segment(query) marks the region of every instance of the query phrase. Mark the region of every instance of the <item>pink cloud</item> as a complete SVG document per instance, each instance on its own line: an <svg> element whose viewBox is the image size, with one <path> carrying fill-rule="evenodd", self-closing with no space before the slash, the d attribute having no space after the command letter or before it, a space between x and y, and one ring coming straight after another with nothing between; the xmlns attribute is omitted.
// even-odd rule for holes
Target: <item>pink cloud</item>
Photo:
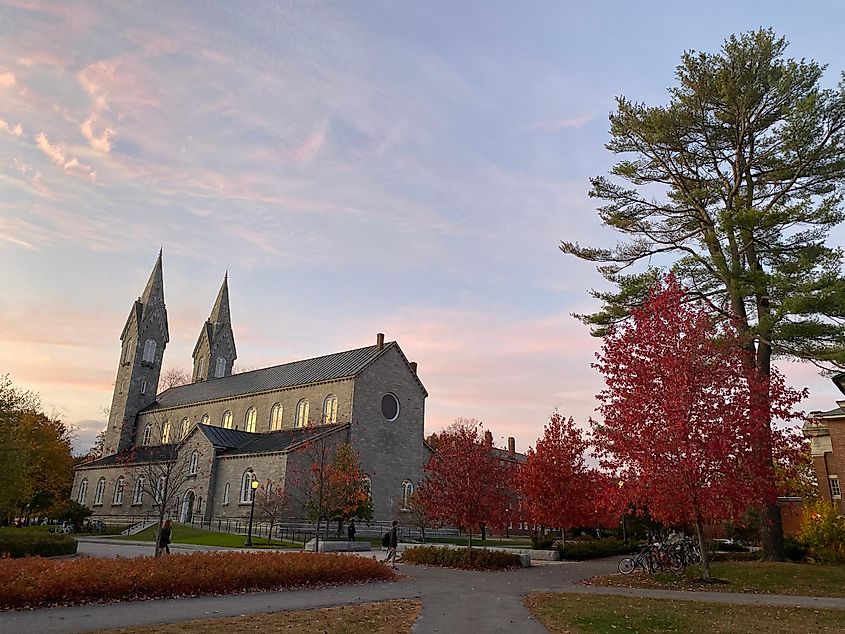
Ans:
<svg viewBox="0 0 845 634"><path fill-rule="evenodd" d="M571 128L578 129L583 127L593 120L595 116L594 114L585 114L579 116L545 120L540 121L530 124L525 129L529 131L538 131L555 132L567 128Z"/></svg>

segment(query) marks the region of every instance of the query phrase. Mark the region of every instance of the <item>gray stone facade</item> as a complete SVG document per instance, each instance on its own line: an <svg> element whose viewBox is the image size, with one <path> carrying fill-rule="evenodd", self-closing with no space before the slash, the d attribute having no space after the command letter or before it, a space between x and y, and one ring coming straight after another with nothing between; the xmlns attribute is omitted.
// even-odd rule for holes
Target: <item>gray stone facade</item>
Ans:
<svg viewBox="0 0 845 634"><path fill-rule="evenodd" d="M301 468L306 440L326 435L333 444L350 443L370 481L375 521L387 521L400 515L403 495L419 484L427 454L423 440L425 389L398 344L377 336L376 345L231 376L231 364L236 356L230 320L226 279L194 350L193 384L154 394L168 337L160 255L143 296L136 302L123 333L121 353L104 457L77 468L71 497L93 508L94 516L111 522L132 521L157 512L150 494L133 504L133 491L140 464L153 458L169 447L176 449L176 460L187 461L196 450L197 467L180 492L181 503L168 510L168 515L179 521L193 515L204 519L245 517L249 512L249 502L242 494L245 472L250 471L263 483L272 480L275 486L292 486L291 473ZM198 362L201 356L212 360L217 353L226 355L225 376L214 378L214 368ZM156 337L156 357L143 361L144 340ZM94 504L101 478L105 483L101 500ZM122 499L114 493L120 477L124 483ZM307 422L302 421L305 401L308 405ZM169 427L168 437L161 438L165 422Z"/></svg>

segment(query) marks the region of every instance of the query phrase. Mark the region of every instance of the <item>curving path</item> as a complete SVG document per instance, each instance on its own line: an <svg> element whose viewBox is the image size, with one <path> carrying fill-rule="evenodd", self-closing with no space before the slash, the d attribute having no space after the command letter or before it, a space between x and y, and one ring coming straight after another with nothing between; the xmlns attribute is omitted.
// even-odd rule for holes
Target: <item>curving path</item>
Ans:
<svg viewBox="0 0 845 634"><path fill-rule="evenodd" d="M94 631L104 629L286 610L293 610L406 598L422 600L423 609L413 631L424 633L435 632L538 633L547 631L522 604L522 598L530 592L559 591L712 601L730 603L784 605L845 608L845 599L667 591L588 587L576 583L582 579L614 571L617 563L614 559L586 562L542 563L531 568L501 573L483 573L400 565L400 579L395 582L353 585L313 590L261 592L240 595L145 601L0 613L0 632L6 634L38 632L62 633ZM121 555L148 554L150 545L100 543L93 540L80 545L80 551L101 556L109 549L119 549Z"/></svg>

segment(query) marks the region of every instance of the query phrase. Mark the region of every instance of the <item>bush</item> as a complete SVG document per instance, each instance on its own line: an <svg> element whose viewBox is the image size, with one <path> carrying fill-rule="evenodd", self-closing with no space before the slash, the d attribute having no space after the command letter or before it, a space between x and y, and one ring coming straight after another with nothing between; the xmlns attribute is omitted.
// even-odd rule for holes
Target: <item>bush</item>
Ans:
<svg viewBox="0 0 845 634"><path fill-rule="evenodd" d="M42 530L32 530L12 528L0 529L0 557L20 558L30 556L46 557L75 554L77 550L77 541L70 536L50 533Z"/></svg>
<svg viewBox="0 0 845 634"><path fill-rule="evenodd" d="M402 554L402 561L408 563L471 570L502 570L521 566L521 561L519 555L493 550L462 548L454 549L430 546L410 548Z"/></svg>
<svg viewBox="0 0 845 634"><path fill-rule="evenodd" d="M60 522L68 522L72 524L76 527L80 527L85 519L91 516L93 511L86 506L74 500L65 500L56 510L53 515L56 520Z"/></svg>
<svg viewBox="0 0 845 634"><path fill-rule="evenodd" d="M742 553L751 552L748 547L741 544L722 541L716 541L713 545L713 550L720 552Z"/></svg>
<svg viewBox="0 0 845 634"><path fill-rule="evenodd" d="M807 557L809 549L807 545L799 540L794 538L787 538L784 542L785 555L792 561L797 562L801 562Z"/></svg>
<svg viewBox="0 0 845 634"><path fill-rule="evenodd" d="M0 609L16 609L87 603L97 601L132 600L232 593L241 591L283 589L321 586L328 584L389 580L395 573L375 560L345 555L317 553L278 553L196 552L189 554L175 554L158 558L148 557L106 559L88 558L58 561L41 558L29 558L21 560L0 559Z"/></svg>
<svg viewBox="0 0 845 634"><path fill-rule="evenodd" d="M539 535L534 532L531 536L532 549L536 549L543 550L552 549L553 545L556 539L553 535Z"/></svg>
<svg viewBox="0 0 845 634"><path fill-rule="evenodd" d="M631 554L639 551L641 547L642 543L632 541L627 544L615 538L606 538L592 541L567 541L562 547L558 546L561 555L561 559L570 560L584 560Z"/></svg>
<svg viewBox="0 0 845 634"><path fill-rule="evenodd" d="M800 539L809 547L809 554L815 560L831 563L840 563L845 562L845 518L839 515L838 507L834 503L821 499L806 508L801 525Z"/></svg>

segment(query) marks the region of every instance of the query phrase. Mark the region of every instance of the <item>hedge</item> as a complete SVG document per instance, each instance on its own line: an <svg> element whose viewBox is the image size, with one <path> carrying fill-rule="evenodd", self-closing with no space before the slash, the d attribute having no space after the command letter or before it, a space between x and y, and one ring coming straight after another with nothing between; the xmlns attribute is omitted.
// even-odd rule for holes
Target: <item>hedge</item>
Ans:
<svg viewBox="0 0 845 634"><path fill-rule="evenodd" d="M584 560L632 554L637 552L642 548L642 543L633 541L626 543L613 537L595 540L585 541L567 541L563 547L557 546L563 560Z"/></svg>
<svg viewBox="0 0 845 634"><path fill-rule="evenodd" d="M19 558L29 556L37 556L46 557L75 554L77 550L77 541L68 535L54 534L44 531L38 531L12 528L0 529L0 557L6 557Z"/></svg>
<svg viewBox="0 0 845 634"><path fill-rule="evenodd" d="M521 561L519 555L499 551L474 548L460 548L452 549L443 547L427 546L422 546L405 550L402 556L402 561L406 563L445 567L469 570L502 570L521 566Z"/></svg>
<svg viewBox="0 0 845 634"><path fill-rule="evenodd" d="M0 609L17 609L107 601L164 598L230 593L242 591L289 589L344 583L390 580L395 576L391 570L373 559L337 554L313 553L280 553L197 552L153 557L121 558L110 559L86 558L58 561L41 558L28 558L20 560L0 559Z"/></svg>

